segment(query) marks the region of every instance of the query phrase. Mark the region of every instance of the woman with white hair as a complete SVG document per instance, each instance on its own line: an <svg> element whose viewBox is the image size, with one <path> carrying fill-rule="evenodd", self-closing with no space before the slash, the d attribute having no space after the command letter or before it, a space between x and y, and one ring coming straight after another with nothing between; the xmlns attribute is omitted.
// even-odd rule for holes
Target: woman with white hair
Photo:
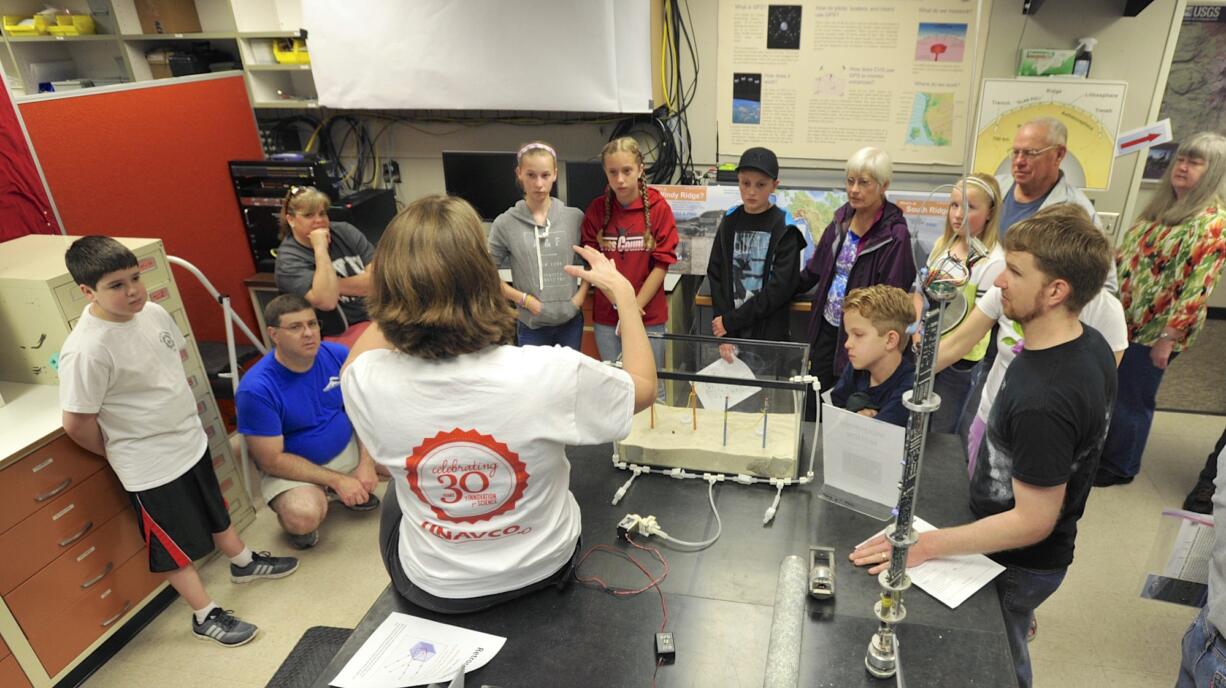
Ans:
<svg viewBox="0 0 1226 688"><path fill-rule="evenodd" d="M835 212L833 219L824 232L813 255L802 270L798 294L814 289L807 339L810 345L810 371L820 379L822 389L831 389L848 361L845 348L846 334L842 325L842 303L846 294L854 289L880 284L890 285L909 290L916 274L907 225L901 209L884 197L892 177L892 163L888 153L877 148L867 147L856 152L848 161L846 168L846 186L848 201ZM813 419L816 407L807 407L806 416Z"/></svg>
<svg viewBox="0 0 1226 688"><path fill-rule="evenodd" d="M1119 368L1119 387L1109 432L1095 483L1096 487L1127 483L1138 473L1152 421L1157 391L1168 363L1193 343L1207 316L1207 299L1217 282L1226 256L1226 145L1226 136L1204 131L1182 142L1150 201L1123 239L1117 258L1121 302L1125 310L1130 342Z"/></svg>

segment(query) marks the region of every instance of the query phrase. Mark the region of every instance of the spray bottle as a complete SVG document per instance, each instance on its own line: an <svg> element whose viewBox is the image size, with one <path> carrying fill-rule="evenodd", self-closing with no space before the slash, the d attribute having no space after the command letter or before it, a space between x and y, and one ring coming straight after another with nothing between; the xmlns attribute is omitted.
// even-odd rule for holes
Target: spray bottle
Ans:
<svg viewBox="0 0 1226 688"><path fill-rule="evenodd" d="M1092 60L1092 52L1097 43L1097 39L1089 37L1079 39L1079 42L1074 62L1073 75L1083 78L1088 78Z"/></svg>

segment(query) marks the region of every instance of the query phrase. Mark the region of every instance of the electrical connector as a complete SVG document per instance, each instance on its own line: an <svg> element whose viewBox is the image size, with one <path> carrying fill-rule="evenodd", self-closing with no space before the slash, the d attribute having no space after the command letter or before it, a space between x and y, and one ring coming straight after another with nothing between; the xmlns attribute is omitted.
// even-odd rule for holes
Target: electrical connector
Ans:
<svg viewBox="0 0 1226 688"><path fill-rule="evenodd" d="M672 632L661 632L655 634L655 653L658 662L662 664L672 664L675 660L676 649Z"/></svg>
<svg viewBox="0 0 1226 688"><path fill-rule="evenodd" d="M618 537L624 540L628 540L630 535L638 534L641 518L636 514L628 514L617 524L617 531Z"/></svg>

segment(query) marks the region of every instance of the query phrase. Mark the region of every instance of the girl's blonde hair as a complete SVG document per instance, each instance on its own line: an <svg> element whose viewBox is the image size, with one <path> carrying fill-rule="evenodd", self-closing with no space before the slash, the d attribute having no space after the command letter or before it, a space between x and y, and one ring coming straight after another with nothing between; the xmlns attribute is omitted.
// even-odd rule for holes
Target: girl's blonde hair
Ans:
<svg viewBox="0 0 1226 688"><path fill-rule="evenodd" d="M291 186L283 200L279 221L279 239L283 240L292 232L288 220L288 215L293 214L313 213L328 207L331 201L326 194L311 186Z"/></svg>
<svg viewBox="0 0 1226 688"><path fill-rule="evenodd" d="M982 173L976 173L961 179L955 184L956 188L963 189L967 192L977 190L985 195L989 204L989 214L979 239L990 253L999 243L1000 216L1002 209L1002 194L999 184L993 176ZM935 243L930 255L938 256L956 242L959 233L953 227L947 211L944 233Z"/></svg>
<svg viewBox="0 0 1226 688"><path fill-rule="evenodd" d="M602 164L607 161L608 156L618 153L628 153L632 154L637 165L644 166L644 159L637 141L631 137L621 137L611 141L602 148L601 155ZM645 228L644 233L645 247L649 251L655 248L655 241L652 232L649 203L646 183L641 174L638 183L643 208ZM614 191L610 185L605 200L604 217L596 238L597 245L601 246L607 228L611 219L611 214L614 204L618 202Z"/></svg>
<svg viewBox="0 0 1226 688"><path fill-rule="evenodd" d="M476 211L464 200L453 196L429 195L412 202L390 222L376 249L371 270L371 292L367 300L368 311L388 341L400 352L424 359L446 359L513 341L516 324L515 313L501 293L501 283Z"/></svg>

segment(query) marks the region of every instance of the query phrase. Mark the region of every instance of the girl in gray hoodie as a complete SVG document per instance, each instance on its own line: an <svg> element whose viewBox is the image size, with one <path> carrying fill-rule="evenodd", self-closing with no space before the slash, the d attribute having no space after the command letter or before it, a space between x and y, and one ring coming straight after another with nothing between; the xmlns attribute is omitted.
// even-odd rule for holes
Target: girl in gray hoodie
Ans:
<svg viewBox="0 0 1226 688"><path fill-rule="evenodd" d="M516 177L525 198L493 220L489 236L489 249L498 267L511 267L512 283L502 285L502 294L516 304L518 313L518 341L521 346L532 345L552 346L558 344L580 350L584 323L582 306L587 294L587 283L568 276L562 268L579 260L572 247L580 244L581 211L567 206L550 194L557 175L557 158L555 150L546 143L537 141L523 145L517 155Z"/></svg>

